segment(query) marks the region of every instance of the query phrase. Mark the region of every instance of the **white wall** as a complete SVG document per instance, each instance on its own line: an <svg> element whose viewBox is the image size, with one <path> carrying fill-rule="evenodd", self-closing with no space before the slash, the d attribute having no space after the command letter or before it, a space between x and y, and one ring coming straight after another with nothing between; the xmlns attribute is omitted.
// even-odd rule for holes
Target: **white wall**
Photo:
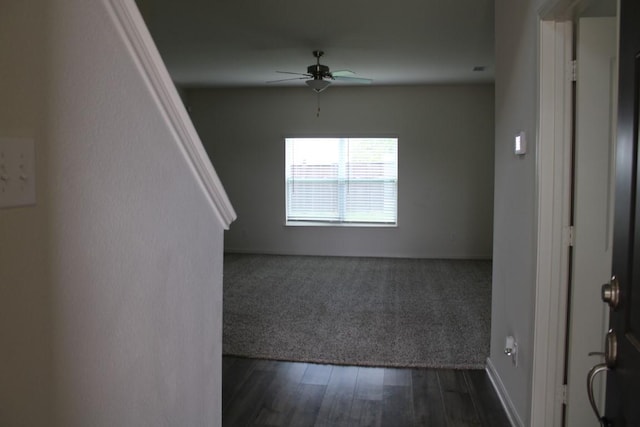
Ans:
<svg viewBox="0 0 640 427"><path fill-rule="evenodd" d="M46 425L52 414L51 401L53 388L51 366L53 362L50 325L52 316L52 289L48 282L47 248L49 240L45 210L39 208L0 209L0 425ZM0 136L34 136L38 131L40 117L38 106L42 96L42 76L39 71L43 67L45 13L40 2L19 0L0 0L0 99ZM43 194L44 180L38 180L38 193ZM39 152L43 148L39 140L36 148Z"/></svg>
<svg viewBox="0 0 640 427"><path fill-rule="evenodd" d="M37 205L0 211L0 425L104 426L183 425L220 425L221 410L221 317L222 227L185 156L156 105L150 91L116 29L104 1L60 0L0 0L0 94L0 135L35 137L37 162Z"/></svg>
<svg viewBox="0 0 640 427"><path fill-rule="evenodd" d="M526 0L515 2L508 0L497 0L495 7L496 72L495 95L495 166L492 311L491 353L490 358L522 422L527 426L530 418L535 288L536 244L536 141L537 119L537 43L538 29L537 11L543 0ZM504 344L506 335L514 335L519 344L518 367L513 366L511 359L504 355ZM513 152L514 135L523 130L527 135L529 152L523 157L516 157Z"/></svg>
<svg viewBox="0 0 640 427"><path fill-rule="evenodd" d="M493 85L474 85L417 87L331 87L320 94L321 114L316 118L317 94L305 87L300 88L236 89L213 90L187 89L187 100L194 123L238 213L238 220L224 238L226 251L290 254L448 258L490 258L492 249L493 183ZM399 169L398 228L284 227L284 136L375 135L399 136Z"/></svg>

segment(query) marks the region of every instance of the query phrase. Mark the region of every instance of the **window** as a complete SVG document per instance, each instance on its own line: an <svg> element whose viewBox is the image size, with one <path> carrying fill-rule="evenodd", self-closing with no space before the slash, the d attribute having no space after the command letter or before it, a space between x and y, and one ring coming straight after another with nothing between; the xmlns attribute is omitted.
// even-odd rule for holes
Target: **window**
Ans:
<svg viewBox="0 0 640 427"><path fill-rule="evenodd" d="M312 225L335 224L371 225L396 225L397 219L397 138L287 138L285 142L286 218L287 225Z"/></svg>

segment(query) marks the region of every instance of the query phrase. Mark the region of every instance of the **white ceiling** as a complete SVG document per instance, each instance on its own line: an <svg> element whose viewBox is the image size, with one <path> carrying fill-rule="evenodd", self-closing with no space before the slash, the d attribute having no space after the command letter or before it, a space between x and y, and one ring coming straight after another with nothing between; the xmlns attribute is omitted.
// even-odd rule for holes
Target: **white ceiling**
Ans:
<svg viewBox="0 0 640 427"><path fill-rule="evenodd" d="M306 0L137 0L138 4L154 39L176 84L180 86L239 87L267 87L266 82L288 77L275 71L306 72L306 67L314 63L312 50L322 50L326 53L321 62L333 71L346 69L354 71L358 77L373 78L373 84L382 85L482 82L493 81L494 55L493 0L401 0L397 1L369 0L326 0L321 2ZM303 86L303 79L278 84ZM475 66L486 67L484 71L472 71Z"/></svg>

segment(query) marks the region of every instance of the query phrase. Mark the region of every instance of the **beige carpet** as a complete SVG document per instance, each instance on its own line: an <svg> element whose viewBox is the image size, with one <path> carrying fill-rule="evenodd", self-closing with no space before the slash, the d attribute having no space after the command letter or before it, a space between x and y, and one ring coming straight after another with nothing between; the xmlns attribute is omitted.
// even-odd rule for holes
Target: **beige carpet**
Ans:
<svg viewBox="0 0 640 427"><path fill-rule="evenodd" d="M491 261L287 256L227 254L224 263L224 319L223 352L227 355L310 362L371 366L457 368L462 369L483 368L489 352L491 288Z"/></svg>

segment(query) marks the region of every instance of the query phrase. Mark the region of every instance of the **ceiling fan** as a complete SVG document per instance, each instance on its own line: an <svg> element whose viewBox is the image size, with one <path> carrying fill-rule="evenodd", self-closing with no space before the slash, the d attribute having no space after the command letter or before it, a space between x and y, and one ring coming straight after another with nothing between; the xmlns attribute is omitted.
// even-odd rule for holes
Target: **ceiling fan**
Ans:
<svg viewBox="0 0 640 427"><path fill-rule="evenodd" d="M277 73L298 75L303 77L296 77L277 80L266 82L269 83L275 83L293 80L306 79L306 84L311 88L318 93L324 90L330 85L332 80L349 82L354 83L370 84L372 79L356 77L354 72L349 70L342 70L331 72L329 67L320 63L320 58L324 55L323 51L315 50L312 55L316 58L316 63L307 67L307 73L302 73L283 71L276 71Z"/></svg>

